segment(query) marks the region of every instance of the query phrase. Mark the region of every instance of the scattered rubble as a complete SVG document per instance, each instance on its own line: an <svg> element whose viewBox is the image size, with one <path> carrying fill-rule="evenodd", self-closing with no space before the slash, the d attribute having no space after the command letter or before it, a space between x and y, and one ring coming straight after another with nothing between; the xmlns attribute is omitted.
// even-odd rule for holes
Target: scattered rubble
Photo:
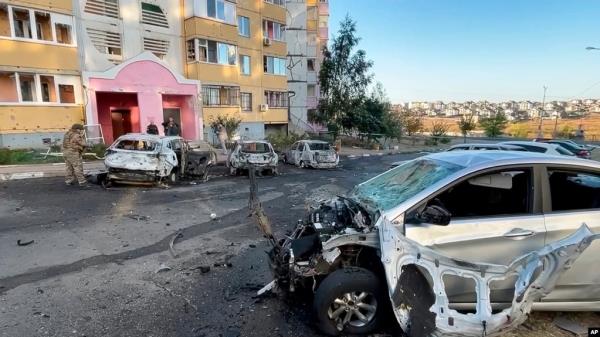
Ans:
<svg viewBox="0 0 600 337"><path fill-rule="evenodd" d="M26 246L34 243L34 240L26 241L21 241L20 239L18 240L17 241L17 245L20 246Z"/></svg>

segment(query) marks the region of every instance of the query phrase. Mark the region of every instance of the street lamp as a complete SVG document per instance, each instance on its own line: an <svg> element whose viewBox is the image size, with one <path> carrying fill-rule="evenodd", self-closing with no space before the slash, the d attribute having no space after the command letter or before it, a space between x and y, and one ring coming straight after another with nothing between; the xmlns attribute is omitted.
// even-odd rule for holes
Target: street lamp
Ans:
<svg viewBox="0 0 600 337"><path fill-rule="evenodd" d="M545 100L546 96L547 86L544 85L543 87L544 91L543 97L542 106L540 113L540 122L538 128L538 138L544 138L542 127L543 123L543 117L545 109Z"/></svg>

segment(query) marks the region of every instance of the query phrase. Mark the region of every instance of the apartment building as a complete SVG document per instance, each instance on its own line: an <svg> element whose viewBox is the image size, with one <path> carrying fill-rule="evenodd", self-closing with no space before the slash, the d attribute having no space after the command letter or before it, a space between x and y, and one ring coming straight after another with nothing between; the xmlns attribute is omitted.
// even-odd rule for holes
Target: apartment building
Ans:
<svg viewBox="0 0 600 337"><path fill-rule="evenodd" d="M0 147L19 147L24 146L39 147L52 141L63 134L66 126L83 121L80 73L80 67L77 49L78 45L72 4L72 0L11 0L0 2Z"/></svg>
<svg viewBox="0 0 600 337"><path fill-rule="evenodd" d="M207 125L218 116L235 116L242 120L239 131L239 137L253 139L264 138L266 134L286 130L288 123L288 89L286 73L286 62L287 48L285 40L286 20L285 0L185 0L184 33L186 44L186 55L185 74L188 78L201 80L202 84L202 101L204 120ZM205 135L208 140L213 140L215 136L210 128L205 127Z"/></svg>
<svg viewBox="0 0 600 337"><path fill-rule="evenodd" d="M296 131L315 131L317 126L309 122L311 115L315 113L318 105L320 91L318 83L318 75L323 56L322 49L327 45L328 37L328 25L329 9L327 0L287 0L287 19L286 36L288 56L288 85L290 92L290 127Z"/></svg>
<svg viewBox="0 0 600 337"><path fill-rule="evenodd" d="M85 99L87 103L85 107L87 125L99 125L106 143L110 143L120 135L132 132L145 132L148 124L155 123L163 133L161 123L172 116L181 127L181 133L184 138L191 139L203 138L202 106L200 101L201 87L199 80L184 78L185 61L183 31L182 8L180 1L164 0L75 0L78 17L79 41Z"/></svg>

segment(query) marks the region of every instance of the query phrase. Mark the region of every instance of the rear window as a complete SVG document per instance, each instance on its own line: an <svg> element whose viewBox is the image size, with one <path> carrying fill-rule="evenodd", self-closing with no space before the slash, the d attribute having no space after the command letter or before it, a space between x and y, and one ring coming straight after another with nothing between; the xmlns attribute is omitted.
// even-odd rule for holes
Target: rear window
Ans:
<svg viewBox="0 0 600 337"><path fill-rule="evenodd" d="M154 151L157 147L157 143L152 141L146 140L121 140L116 144L115 148L118 149L137 151Z"/></svg>
<svg viewBox="0 0 600 337"><path fill-rule="evenodd" d="M243 143L241 147L241 151L245 153L266 153L270 152L270 149L267 143Z"/></svg>
<svg viewBox="0 0 600 337"><path fill-rule="evenodd" d="M547 148L537 146L520 144L518 146L525 148L527 151L534 152L543 153L547 152Z"/></svg>
<svg viewBox="0 0 600 337"><path fill-rule="evenodd" d="M328 144L324 143L313 143L308 145L311 150L322 150L320 151L330 150L331 148L332 147Z"/></svg>
<svg viewBox="0 0 600 337"><path fill-rule="evenodd" d="M560 146L559 145L556 149L556 151L563 155L575 156L574 155L571 151L570 151Z"/></svg>

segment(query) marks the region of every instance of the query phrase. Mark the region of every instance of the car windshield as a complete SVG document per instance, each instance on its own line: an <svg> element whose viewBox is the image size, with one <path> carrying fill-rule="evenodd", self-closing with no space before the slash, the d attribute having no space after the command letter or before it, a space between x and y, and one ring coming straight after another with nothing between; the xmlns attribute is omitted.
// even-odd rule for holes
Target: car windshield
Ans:
<svg viewBox="0 0 600 337"><path fill-rule="evenodd" d="M366 182L355 187L350 194L351 198L360 203L365 203L368 208L376 208L384 211L392 208L407 200L431 185L436 183L465 167L463 166L443 161L426 158L409 161L374 178Z"/></svg>
<svg viewBox="0 0 600 337"><path fill-rule="evenodd" d="M570 151L560 146L557 146L556 149L557 152L563 155L574 156L574 154Z"/></svg>
<svg viewBox="0 0 600 337"><path fill-rule="evenodd" d="M329 144L325 143L311 143L310 142L309 147L311 150L319 150L323 151L330 150L331 148L331 146Z"/></svg>
<svg viewBox="0 0 600 337"><path fill-rule="evenodd" d="M243 143L241 147L241 152L248 153L266 153L270 152L270 149L267 143L260 143L256 142L258 143Z"/></svg>
<svg viewBox="0 0 600 337"><path fill-rule="evenodd" d="M135 151L154 151L157 147L157 143L153 141L147 140L137 140L125 139L118 142L115 146L116 149L130 150Z"/></svg>

